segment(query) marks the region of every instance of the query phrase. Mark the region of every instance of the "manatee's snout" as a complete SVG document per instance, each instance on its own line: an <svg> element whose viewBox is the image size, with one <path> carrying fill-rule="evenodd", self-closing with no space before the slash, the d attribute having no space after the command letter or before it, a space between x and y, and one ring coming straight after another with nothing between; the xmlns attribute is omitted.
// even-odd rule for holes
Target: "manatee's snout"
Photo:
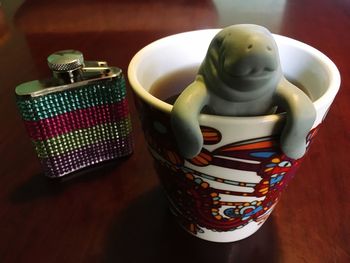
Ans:
<svg viewBox="0 0 350 263"><path fill-rule="evenodd" d="M257 34L249 37L240 43L236 49L230 49L225 51L226 54L222 57L223 61L223 66L225 73L233 77L255 77L266 76L277 69L278 65L277 49L275 45L271 39L266 37L266 35L261 35Z"/></svg>

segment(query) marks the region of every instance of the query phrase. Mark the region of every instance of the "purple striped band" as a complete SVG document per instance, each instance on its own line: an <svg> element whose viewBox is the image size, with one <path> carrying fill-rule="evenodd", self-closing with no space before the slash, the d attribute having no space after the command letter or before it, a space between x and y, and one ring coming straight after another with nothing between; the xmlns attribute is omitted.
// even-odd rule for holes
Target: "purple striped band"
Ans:
<svg viewBox="0 0 350 263"><path fill-rule="evenodd" d="M70 152L60 155L52 157L44 158L40 159L46 173L50 175L50 177L56 177L61 176L88 166L94 164L96 164L102 161L109 160L131 154L133 148L131 136L130 134L125 137L112 140L104 141L86 146Z"/></svg>

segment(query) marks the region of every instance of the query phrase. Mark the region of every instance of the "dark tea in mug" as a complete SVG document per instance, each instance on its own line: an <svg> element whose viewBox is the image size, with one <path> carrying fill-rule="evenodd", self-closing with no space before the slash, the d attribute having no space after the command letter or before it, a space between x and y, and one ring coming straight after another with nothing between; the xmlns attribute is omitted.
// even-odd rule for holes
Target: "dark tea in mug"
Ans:
<svg viewBox="0 0 350 263"><path fill-rule="evenodd" d="M149 93L161 100L166 102L170 104L174 103L179 95L187 86L193 82L196 76L199 67L191 66L193 67L188 67L177 70L163 76L157 80L155 82L150 88Z"/></svg>

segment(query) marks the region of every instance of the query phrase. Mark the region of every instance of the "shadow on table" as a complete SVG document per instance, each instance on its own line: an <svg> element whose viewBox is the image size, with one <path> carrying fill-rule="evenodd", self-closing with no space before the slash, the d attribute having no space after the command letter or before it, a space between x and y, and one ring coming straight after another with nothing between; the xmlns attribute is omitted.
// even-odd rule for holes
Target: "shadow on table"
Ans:
<svg viewBox="0 0 350 263"><path fill-rule="evenodd" d="M261 262L278 262L278 243L274 221L274 217L270 217L260 230L250 237L239 242L227 243L215 243L202 240L189 234L176 224L167 208L165 197L161 189L158 188L150 192L139 198L126 209L112 227L109 232L106 247L105 258L104 262L199 262L203 263L208 262Z"/></svg>
<svg viewBox="0 0 350 263"><path fill-rule="evenodd" d="M112 173L110 171L116 170L118 166L122 164L125 159L129 158L129 156L123 157L117 160L112 160L101 163L97 165L80 170L69 175L64 176L59 178L50 178L41 173L33 175L26 181L21 185L16 188L10 195L10 200L15 203L22 203L32 201L32 200L49 196L55 196L60 194L72 185L98 180L101 180L102 177L107 176Z"/></svg>

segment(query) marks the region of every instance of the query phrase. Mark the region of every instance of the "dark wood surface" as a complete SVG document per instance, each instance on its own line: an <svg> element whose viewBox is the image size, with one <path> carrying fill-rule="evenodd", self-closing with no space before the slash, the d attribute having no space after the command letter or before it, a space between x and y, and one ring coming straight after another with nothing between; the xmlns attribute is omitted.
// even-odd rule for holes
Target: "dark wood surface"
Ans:
<svg viewBox="0 0 350 263"><path fill-rule="evenodd" d="M66 1L36 1L7 0L0 7L0 221L0 262L236 262L350 262L350 160L349 156L350 124L350 65L349 61L350 37L350 2L346 0L240 1L175 0L166 2L161 0L147 1ZM141 131L130 92L129 96L134 129L135 151L131 157L108 163L103 167L85 172L79 176L61 182L49 180L43 176L31 144L27 136L14 102L14 87L20 83L45 77L50 74L45 61L47 55L54 51L69 48L81 50L87 59L102 59L127 71L128 63L135 52L151 41L173 33L197 29L218 27L236 23L256 23L269 27L272 32L298 39L317 48L329 56L338 66L342 76L341 89L313 145L299 171L283 195L273 214L256 234L239 242L224 244L210 243L193 237L182 230L172 221Z"/></svg>

